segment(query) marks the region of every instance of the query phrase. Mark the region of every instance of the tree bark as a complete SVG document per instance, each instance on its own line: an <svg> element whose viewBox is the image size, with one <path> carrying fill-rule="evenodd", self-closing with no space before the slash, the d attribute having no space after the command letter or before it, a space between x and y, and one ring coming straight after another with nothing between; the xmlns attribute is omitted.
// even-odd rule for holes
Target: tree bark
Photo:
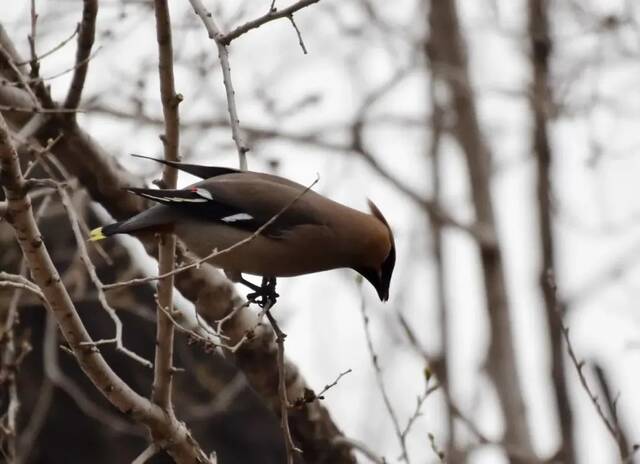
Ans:
<svg viewBox="0 0 640 464"><path fill-rule="evenodd" d="M430 32L427 52L434 76L446 84L451 92L450 104L456 118L455 136L465 156L471 187L476 219L483 229L489 230L494 238L493 243L478 242L483 273L486 306L490 322L491 336L487 364L487 370L496 388L501 403L505 421L505 431L504 440L508 446L514 447L528 454L532 454L525 405L517 371L509 305L506 288L501 248L497 238L493 204L491 194L490 169L491 155L480 128L470 77L465 45L460 28L455 0L433 0L428 18ZM512 462L526 462L519 458L512 458Z"/></svg>
<svg viewBox="0 0 640 464"><path fill-rule="evenodd" d="M548 3L544 0L529 0L528 4L529 22L528 26L531 49L531 60L533 77L530 101L534 121L533 132L533 150L535 155L537 171L537 194L539 231L541 243L541 266L539 281L545 304L545 313L549 336L551 356L551 377L559 418L561 433L561 441L558 458L564 463L571 464L576 462L573 426L573 415L566 383L564 353L563 351L561 317L556 306L555 289L548 273L555 273L554 244L552 227L551 192L551 164L552 154L547 127L552 98L549 82L549 58L552 48L547 14Z"/></svg>

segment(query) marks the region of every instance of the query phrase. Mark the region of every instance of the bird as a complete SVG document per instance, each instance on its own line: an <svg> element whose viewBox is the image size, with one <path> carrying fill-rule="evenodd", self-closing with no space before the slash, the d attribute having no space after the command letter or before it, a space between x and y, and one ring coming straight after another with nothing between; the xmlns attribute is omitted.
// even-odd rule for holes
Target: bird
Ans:
<svg viewBox="0 0 640 464"><path fill-rule="evenodd" d="M132 155L167 165L203 179L182 189L125 188L131 193L153 201L157 204L125 220L94 229L90 232L89 241L97 241L116 234L174 233L192 253L202 258L245 241L230 250L212 257L206 262L224 270L232 281L242 283L254 291L247 297L263 306L279 297L275 290L277 277L290 277L342 268L352 268L372 285L381 301L387 301L396 258L394 237L388 222L375 204L368 199L370 214L340 204L294 181L272 174L177 162L140 155ZM258 286L244 278L244 274L262 276L262 284Z"/></svg>

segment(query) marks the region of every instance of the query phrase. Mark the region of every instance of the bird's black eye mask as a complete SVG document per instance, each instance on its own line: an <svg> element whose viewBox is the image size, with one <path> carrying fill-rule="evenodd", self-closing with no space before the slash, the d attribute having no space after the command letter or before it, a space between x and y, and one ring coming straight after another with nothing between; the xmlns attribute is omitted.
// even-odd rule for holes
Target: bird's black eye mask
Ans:
<svg viewBox="0 0 640 464"><path fill-rule="evenodd" d="M369 199L368 204L373 215L385 225L389 234L389 239L391 243L391 247L389 252L382 264L381 267L380 281L384 288L388 291L393 272L395 266L396 256L395 243L393 233L386 219L376 205Z"/></svg>
<svg viewBox="0 0 640 464"><path fill-rule="evenodd" d="M392 248L382 264L381 269L381 279L382 283L387 289L389 288L391 279L395 265L396 257L396 253L395 246L396 245L392 244Z"/></svg>

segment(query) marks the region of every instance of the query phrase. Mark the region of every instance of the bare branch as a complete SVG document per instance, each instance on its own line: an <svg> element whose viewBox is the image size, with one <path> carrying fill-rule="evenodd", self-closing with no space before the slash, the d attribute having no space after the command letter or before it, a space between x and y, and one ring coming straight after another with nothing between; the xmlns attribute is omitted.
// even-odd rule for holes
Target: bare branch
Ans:
<svg viewBox="0 0 640 464"><path fill-rule="evenodd" d="M0 105L0 111L12 112L29 113L37 114L41 113L48 114L62 114L83 112L86 110L80 109L51 108L27 107L23 107L4 105Z"/></svg>
<svg viewBox="0 0 640 464"><path fill-rule="evenodd" d="M212 15L200 0L189 0L196 13L202 20L209 35L209 37L215 41L222 70L223 78L223 82L226 93L232 136L238 152L239 160L239 166L241 170L247 170L247 163L246 154L249 150L242 138L239 119L235 99L235 92L232 84L228 50L226 45L219 39L223 36Z"/></svg>
<svg viewBox="0 0 640 464"><path fill-rule="evenodd" d="M76 65L69 90L64 104L64 108L75 108L79 105L88 69L89 59L95 36L95 26L98 9L98 0L84 0L83 5L82 20L79 26L78 43L76 58Z"/></svg>
<svg viewBox="0 0 640 464"><path fill-rule="evenodd" d="M101 47L99 47L89 55L73 65L53 74L43 77L38 75L25 80L23 81L5 81L2 83L6 86L14 86L22 88L25 83L34 86L43 86L44 82L53 80L72 72L75 72L88 64L96 55L101 49ZM43 100L39 96L38 101ZM66 108L70 110L75 108ZM38 93L42 94L42 90Z"/></svg>
<svg viewBox="0 0 640 464"><path fill-rule="evenodd" d="M40 299L44 301L44 296L39 287L27 279L23 276L15 274L11 274L4 271L0 271L0 287L9 287L22 289L28 291L32 293Z"/></svg>
<svg viewBox="0 0 640 464"><path fill-rule="evenodd" d="M571 464L576 462L573 414L565 377L565 358L563 354L561 325L556 313L556 305L554 291L547 276L548 271L554 272L556 259L553 232L551 199L553 194L551 180L552 148L549 140L548 129L550 122L550 110L553 103L550 79L550 58L552 47L548 17L549 2L541 0L528 0L529 22L528 26L531 49L531 67L533 75L530 101L530 105L534 121L532 138L537 170L537 207L539 234L541 242L541 267L539 273L539 284L544 300L544 308L549 335L551 360L551 379L557 408L561 434L561 438L559 458L564 462Z"/></svg>
<svg viewBox="0 0 640 464"><path fill-rule="evenodd" d="M619 394L615 395L612 394L611 387L604 370L599 364L594 362L592 366L604 397L607 408L613 424L617 432L618 439L617 440L618 450L620 455L623 460L632 458L639 445L637 443L632 446L629 445L629 441L625 432L621 426L618 411L618 404Z"/></svg>
<svg viewBox="0 0 640 464"><path fill-rule="evenodd" d="M391 403L389 395L384 384L382 370L379 363L379 359L374 349L369 327L369 318L366 312L366 305L363 295L361 299L360 309L362 317L367 346L373 367L378 388L382 396L388 414L391 419L395 433L400 445L401 451L400 459L409 464L410 460L407 449L406 442L406 437L403 433L396 413Z"/></svg>
<svg viewBox="0 0 640 464"><path fill-rule="evenodd" d="M484 136L478 117L478 111L472 88L465 43L459 20L457 2L453 0L432 1L428 17L430 31L427 46L427 54L434 78L446 85L449 91L448 107L455 115L456 124L454 134L465 158L477 223L482 225L485 234L494 239L489 241L478 240L478 251L481 265L484 290L484 301L489 319L491 333L487 361L487 370L497 390L505 420L505 442L529 452L532 448L529 426L526 417L526 409L515 356L510 304L507 292L502 250L496 235L496 222L491 187L491 174L490 169L492 154Z"/></svg>
<svg viewBox="0 0 640 464"><path fill-rule="evenodd" d="M80 29L80 24L78 24L76 28L71 35L63 40L55 46L46 52L35 57L39 61L51 55L59 50L72 40L78 33ZM18 66L23 66L29 64L31 60L24 60L15 64Z"/></svg>
<svg viewBox="0 0 640 464"><path fill-rule="evenodd" d="M155 443L152 443L137 457L133 460L131 464L144 464L148 461L162 449Z"/></svg>
<svg viewBox="0 0 640 464"><path fill-rule="evenodd" d="M358 451L364 455L372 462L376 464L387 464L387 462L384 458L379 456L369 448L366 444L356 440L342 436L334 438L334 443L345 446Z"/></svg>
<svg viewBox="0 0 640 464"><path fill-rule="evenodd" d="M7 63L9 68L12 71L11 75L13 80L15 78L15 85L20 88L24 90L29 96L33 105L37 108L41 108L40 102L28 84L28 80L24 75L19 69L15 63L10 53L4 49L4 47L0 46L0 55L5 63ZM13 83L7 82L3 82L3 85L10 85Z"/></svg>
<svg viewBox="0 0 640 464"><path fill-rule="evenodd" d="M364 137L365 124L368 110L378 101L397 85L413 70L413 66L409 66L400 69L379 87L370 93L359 108L353 123L350 128L351 136L351 142L349 146L341 147L341 151L351 151L359 156L378 174L385 179L399 191L408 197L420 207L428 215L431 220L443 225L453 227L469 233L480 243L490 246L495 245L495 235L486 226L479 222L475 224L467 225L457 220L435 201L426 198L409 186L380 163L366 145Z"/></svg>
<svg viewBox="0 0 640 464"><path fill-rule="evenodd" d="M229 45L234 40L242 35L267 23L278 19L285 18L292 19L294 13L308 6L319 2L321 0L301 0L296 2L288 7L281 10L276 9L273 4L268 12L262 16L237 27L228 33L217 36L217 40L225 45ZM306 55L306 50L300 38L301 45ZM300 36L296 26L296 30Z"/></svg>
<svg viewBox="0 0 640 464"><path fill-rule="evenodd" d="M289 425L288 412L290 405L287 396L286 373L286 368L284 360L284 343L286 335L279 327L275 318L269 313L276 300L272 300L265 306L264 311L276 335L277 353L278 379L278 390L280 398L280 413L281 425L284 435L287 454L287 464L293 464L295 457L295 453L302 453L302 450L296 447L293 441Z"/></svg>
<svg viewBox="0 0 640 464"><path fill-rule="evenodd" d="M325 385L323 389L316 395L320 399L324 399L323 395L329 390L337 385L340 380L346 375L352 372L352 371L351 367L345 371L341 372L332 383Z"/></svg>
<svg viewBox="0 0 640 464"><path fill-rule="evenodd" d="M44 378L39 390L36 403L32 411L28 422L22 430L18 439L18 453L16 461L17 464L28 462L28 458L41 431L44 425L52 403L54 387L52 382L48 378Z"/></svg>
<svg viewBox="0 0 640 464"><path fill-rule="evenodd" d="M15 230L17 239L35 282L40 288L45 298L48 308L60 327L80 366L95 386L115 407L148 426L152 432L163 439L170 438L167 450L178 463L207 462L207 458L184 425L164 412L132 389L111 369L95 346L88 346L92 341L49 255L34 218L30 200L26 195L24 187L25 181L21 172L17 154L11 142L9 130L4 119L0 114L0 183L5 191L8 203L7 221Z"/></svg>
<svg viewBox="0 0 640 464"><path fill-rule="evenodd" d="M80 222L73 206L71 199L63 187L58 186L58 193L67 214L76 243L81 260L91 280L98 292L98 299L101 305L112 320L115 326L116 333L113 339L97 341L89 343L83 343L83 346L96 346L101 344L110 343L115 344L117 350L139 363L148 368L152 368L153 364L141 356L126 348L123 343L123 325L115 310L108 302L103 288L103 284L99 278L89 255L85 240L80 229Z"/></svg>
<svg viewBox="0 0 640 464"><path fill-rule="evenodd" d="M439 449L439 448L435 440L435 436L431 433L429 433L428 436L429 441L431 449L436 456L437 456L439 461L443 464L446 462L445 459L445 453Z"/></svg>
<svg viewBox="0 0 640 464"><path fill-rule="evenodd" d="M608 431L611 435L616 443L618 443L618 436L615 427L605 414L604 411L599 402L598 397L591 388L583 372L584 362L579 360L578 359L573 348L569 335L569 328L563 325L562 326L562 333L567 347L567 351L574 367L578 375L579 379L584 391L586 392L598 415Z"/></svg>
<svg viewBox="0 0 640 464"><path fill-rule="evenodd" d="M183 97L175 92L173 65L173 49L170 16L167 0L155 0L156 31L159 55L159 69L160 89L165 126L165 132L162 138L164 146L164 158L168 161L178 161L179 133L179 119L178 106ZM153 382L152 397L153 401L166 411L172 411L171 395L172 391L174 329L169 317L164 314L164 309L171 315L173 311L173 293L174 279L172 274L159 279L157 293L158 307L154 378ZM176 242L174 234L160 234L158 265L160 274L168 274L174 270ZM177 183L177 170L169 166L164 166L162 182L164 188L175 188Z"/></svg>
<svg viewBox="0 0 640 464"><path fill-rule="evenodd" d="M31 349L28 338L17 339L16 329L19 323L19 317L18 313L20 300L22 295L22 288L17 288L11 296L0 333L0 383L6 393L6 408L0 417L0 452L9 461L15 460L17 455L20 451L18 446L18 416L21 404L19 395L17 375L22 361ZM16 276L16 280L20 281L26 273L26 265L24 259L20 259L20 274Z"/></svg>
<svg viewBox="0 0 640 464"><path fill-rule="evenodd" d="M440 384L429 385L430 375L426 375L425 391L417 397L416 401L416 405L412 414L409 418L405 427L401 433L405 440L412 428L416 421L422 414L422 408L425 402L430 395L434 392L440 388Z"/></svg>
<svg viewBox="0 0 640 464"><path fill-rule="evenodd" d="M300 46L302 50L305 55L308 53L302 37L302 35L293 17L293 15L289 15L288 18L294 29L298 38L298 41Z"/></svg>
<svg viewBox="0 0 640 464"><path fill-rule="evenodd" d="M567 351L577 374L581 385L587 395L600 419L618 447L621 459L625 459L630 453L624 435L620 433L620 430L617 424L615 411L612 418L608 418L603 409L597 396L592 389L584 373L584 361L579 360L572 345L569 335L569 328L564 324L563 317L557 296L557 287L554 274L551 272L547 272L548 285L552 292L552 301L556 316L559 321L563 338L565 342Z"/></svg>
<svg viewBox="0 0 640 464"><path fill-rule="evenodd" d="M82 412L89 417L93 418L116 432L139 436L144 435L143 431L111 411L104 408L100 403L96 403L81 387L63 372L59 360L59 345L58 328L55 321L51 315L47 314L43 344L43 362L45 379L68 395Z"/></svg>

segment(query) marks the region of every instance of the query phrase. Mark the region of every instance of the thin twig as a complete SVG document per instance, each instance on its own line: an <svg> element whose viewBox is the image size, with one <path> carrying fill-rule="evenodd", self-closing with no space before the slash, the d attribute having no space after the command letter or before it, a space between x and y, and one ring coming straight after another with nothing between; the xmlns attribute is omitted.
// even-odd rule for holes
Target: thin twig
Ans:
<svg viewBox="0 0 640 464"><path fill-rule="evenodd" d="M238 152L240 170L247 170L246 154L249 150L241 134L240 124L230 70L228 47L232 40L268 22L285 17L291 21L297 33L300 45L306 55L307 52L299 30L293 20L293 13L303 8L319 1L320 0L301 0L282 10L278 11L275 7L275 1L272 2L268 12L263 16L248 22L225 34L221 30L214 20L212 15L205 7L201 0L189 0L196 13L201 19L204 24L210 39L215 41L222 70L224 86L226 93L232 136Z"/></svg>
<svg viewBox="0 0 640 464"><path fill-rule="evenodd" d="M294 400L290 407L294 408L300 408L307 404L317 400L323 400L326 392L337 385L341 378L348 374L352 372L352 369L348 369L347 371L341 372L333 382L324 386L324 387L317 395L313 390L305 388L303 395Z"/></svg>
<svg viewBox="0 0 640 464"><path fill-rule="evenodd" d="M35 0L31 0L31 6L30 10L31 16L31 32L28 38L29 45L30 49L30 63L31 67L30 76L33 78L38 76L39 72L39 61L36 50L37 25L38 13L37 15Z"/></svg>
<svg viewBox="0 0 640 464"><path fill-rule="evenodd" d="M90 61L94 58L101 49L101 47L97 47L95 51L81 61L74 63L74 65L51 75L44 77L38 76L34 77L30 77L28 80L24 80L25 83L32 85L40 85L47 81L53 80L58 78L69 73L74 72L78 69L86 65ZM7 85L22 88L24 82L18 81L2 81L3 85ZM72 109L71 107L66 109Z"/></svg>
<svg viewBox="0 0 640 464"><path fill-rule="evenodd" d="M264 311L271 325L276 336L278 376L278 388L280 400L280 413L281 425L284 435L287 454L287 464L293 464L295 453L302 453L302 450L296 447L292 439L288 418L289 402L287 396L286 375L284 359L284 343L286 335L279 327L276 320L272 315L270 311L275 301L273 299L265 306Z"/></svg>
<svg viewBox="0 0 640 464"><path fill-rule="evenodd" d="M220 335L222 334L223 326L226 322L233 318L238 312L244 308L248 307L250 304L249 300L237 305L229 312L222 318L216 321L215 320L216 326L216 332Z"/></svg>
<svg viewBox="0 0 640 464"><path fill-rule="evenodd" d="M41 159L45 158L45 155L48 154L55 144L62 138L63 134L61 133L57 137L48 140L47 145L41 149L35 152L36 160L28 166L28 167L24 172L24 177L28 179L30 175L32 170L37 166ZM31 119L30 122L39 117L37 115Z"/></svg>
<svg viewBox="0 0 640 464"><path fill-rule="evenodd" d="M18 441L18 452L16 464L22 464L28 462L29 453L34 449L34 445L45 423L52 403L54 387L50 379L45 377L38 392L36 403L31 412L28 422L21 431Z"/></svg>
<svg viewBox="0 0 640 464"><path fill-rule="evenodd" d="M76 28L69 37L65 38L59 43L51 49L44 53L35 57L36 60L40 61L45 58L51 55L63 47L72 40L78 34L80 27L79 23ZM14 63L18 66L23 66L28 64L31 62L32 58L22 61Z"/></svg>
<svg viewBox="0 0 640 464"><path fill-rule="evenodd" d="M598 415L609 432L617 443L618 437L615 428L611 422L606 416L599 402L598 397L592 390L583 372L584 362L579 360L578 359L573 348L569 335L569 328L562 322L562 334L567 346L567 351L578 375L579 379L584 391L586 392Z"/></svg>
<svg viewBox="0 0 640 464"><path fill-rule="evenodd" d="M406 426L402 431L402 435L405 440L412 428L417 419L422 415L422 407L429 396L434 392L440 388L440 384L429 386L429 379L427 378L425 387L425 391L417 397L416 404L414 411L408 420Z"/></svg>
<svg viewBox="0 0 640 464"><path fill-rule="evenodd" d="M222 70L223 78L223 82L225 89L232 134L232 138L236 146L239 158L239 166L241 170L247 170L247 163L246 154L249 150L243 139L241 134L240 125L231 75L228 50L226 45L220 40L223 35L220 29L214 20L212 15L200 0L189 0L196 13L202 20L209 35L209 38L215 41Z"/></svg>
<svg viewBox="0 0 640 464"><path fill-rule="evenodd" d="M9 112L30 113L37 114L41 113L50 114L82 113L86 111L82 109L51 108L29 107L22 107L7 105L0 105L0 110L4 112Z"/></svg>
<svg viewBox="0 0 640 464"><path fill-rule="evenodd" d="M375 372L375 376L378 388L382 396L388 414L392 421L395 433L401 448L401 454L400 459L409 464L410 460L407 449L406 442L406 438L403 434L397 415L391 403L388 393L384 384L382 370L380 366L378 357L374 349L369 326L369 318L366 312L366 306L364 297L361 297L361 303L360 307L364 328L367 346Z"/></svg>
<svg viewBox="0 0 640 464"><path fill-rule="evenodd" d="M144 464L161 450L161 447L155 443L151 443L140 455L133 460L131 464Z"/></svg>
<svg viewBox="0 0 640 464"><path fill-rule="evenodd" d="M584 362L579 360L573 348L569 335L569 328L565 326L560 306L558 302L557 291L557 287L554 274L550 271L547 275L548 283L552 296L552 304L555 309L555 313L559 320L561 327L561 332L566 344L566 348L572 363L578 375L581 385L592 403L596 412L602 421L606 428L613 438L616 444L620 445L620 437L615 426L610 419L606 416L597 396L591 388L583 372Z"/></svg>
<svg viewBox="0 0 640 464"><path fill-rule="evenodd" d="M324 395L327 391L336 386L341 379L346 375L352 372L352 371L351 367L345 371L340 373L337 377L332 383L325 385L323 389L316 395L318 399L324 399Z"/></svg>
<svg viewBox="0 0 640 464"><path fill-rule="evenodd" d="M593 368L599 385L604 397L604 402L607 407L618 437L617 441L618 449L620 456L623 461L629 456L634 454L632 451L637 444L630 446L626 435L621 426L618 411L618 402L620 395L618 394L614 396L611 391L607 377L603 368L598 363L592 363Z"/></svg>
<svg viewBox="0 0 640 464"><path fill-rule="evenodd" d="M253 20L249 21L242 25L237 27L228 33L222 35L219 39L224 45L228 45L237 38L253 29L255 29L271 21L283 18L287 18L291 20L294 13L308 6L319 2L321 0L301 0L281 10L275 9L274 2L266 14ZM302 44L301 45L306 55L306 50ZM294 27L298 30L294 23Z"/></svg>
<svg viewBox="0 0 640 464"><path fill-rule="evenodd" d="M43 344L43 362L45 378L68 395L73 401L81 412L87 416L93 418L118 433L125 433L129 435L142 435L143 433L136 425L130 423L94 401L78 384L65 374L59 363L58 350L58 330L55 321L51 315L47 314Z"/></svg>
<svg viewBox="0 0 640 464"><path fill-rule="evenodd" d="M226 346L218 343L214 340L184 326L176 317L176 315L181 314L176 311L170 312L169 308L159 305L156 296L156 301L158 309L164 313L164 314L171 322L176 328L191 336L195 339L210 345L217 346L221 346L226 348ZM172 370L174 369L172 366Z"/></svg>
<svg viewBox="0 0 640 464"><path fill-rule="evenodd" d="M305 55L309 53L308 52L303 40L302 35L294 19L293 14L292 14L288 16L288 18L294 29L297 35L298 41L300 46L302 50Z"/></svg>
<svg viewBox="0 0 640 464"><path fill-rule="evenodd" d="M429 433L428 436L430 447L434 454L438 457L439 461L443 464L446 462L445 457L445 453L441 450L439 448L435 440L435 436L431 433Z"/></svg>
<svg viewBox="0 0 640 464"><path fill-rule="evenodd" d="M14 291L9 303L0 337L0 351L1 355L0 374L0 383L7 393L7 407L0 420L4 445L0 447L8 462L15 461L19 449L16 445L18 436L17 419L21 404L18 392L17 379L20 364L25 355L30 351L31 347L25 338L21 344L16 339L16 329L19 323L19 316L18 311L23 289L19 288ZM22 279L27 272L25 260L21 258L19 273L16 277Z"/></svg>
<svg viewBox="0 0 640 464"><path fill-rule="evenodd" d="M122 338L123 336L123 325L114 308L109 304L104 291L104 286L97 274L96 269L91 260L88 251L85 240L80 229L80 222L73 206L71 199L67 193L62 187L58 187L58 192L70 222L72 231L76 241L81 260L92 282L96 288L98 293L98 300L113 322L116 330L115 336L111 339L83 343L83 346L95 346L101 344L111 343L115 344L116 350L124 354L139 363L148 368L153 368L152 363L124 346Z"/></svg>
<svg viewBox="0 0 640 464"><path fill-rule="evenodd" d="M0 56L2 57L3 61L7 63L12 72L13 76L16 80L15 83L10 83L2 79L2 85L13 84L19 88L23 89L29 96L33 103L36 108L41 108L40 102L37 97L29 86L28 81L15 63L10 53L5 50L1 45L0 48Z"/></svg>
<svg viewBox="0 0 640 464"><path fill-rule="evenodd" d="M40 299L44 301L44 296L42 292L38 286L21 275L14 274L8 273L4 271L0 271L0 287L10 287L25 290L30 292L37 296Z"/></svg>
<svg viewBox="0 0 640 464"><path fill-rule="evenodd" d="M348 447L358 451L368 458L371 461L375 464L387 464L387 462L384 458L379 456L374 452L364 443L354 439L342 436L337 436L333 439L333 443Z"/></svg>

